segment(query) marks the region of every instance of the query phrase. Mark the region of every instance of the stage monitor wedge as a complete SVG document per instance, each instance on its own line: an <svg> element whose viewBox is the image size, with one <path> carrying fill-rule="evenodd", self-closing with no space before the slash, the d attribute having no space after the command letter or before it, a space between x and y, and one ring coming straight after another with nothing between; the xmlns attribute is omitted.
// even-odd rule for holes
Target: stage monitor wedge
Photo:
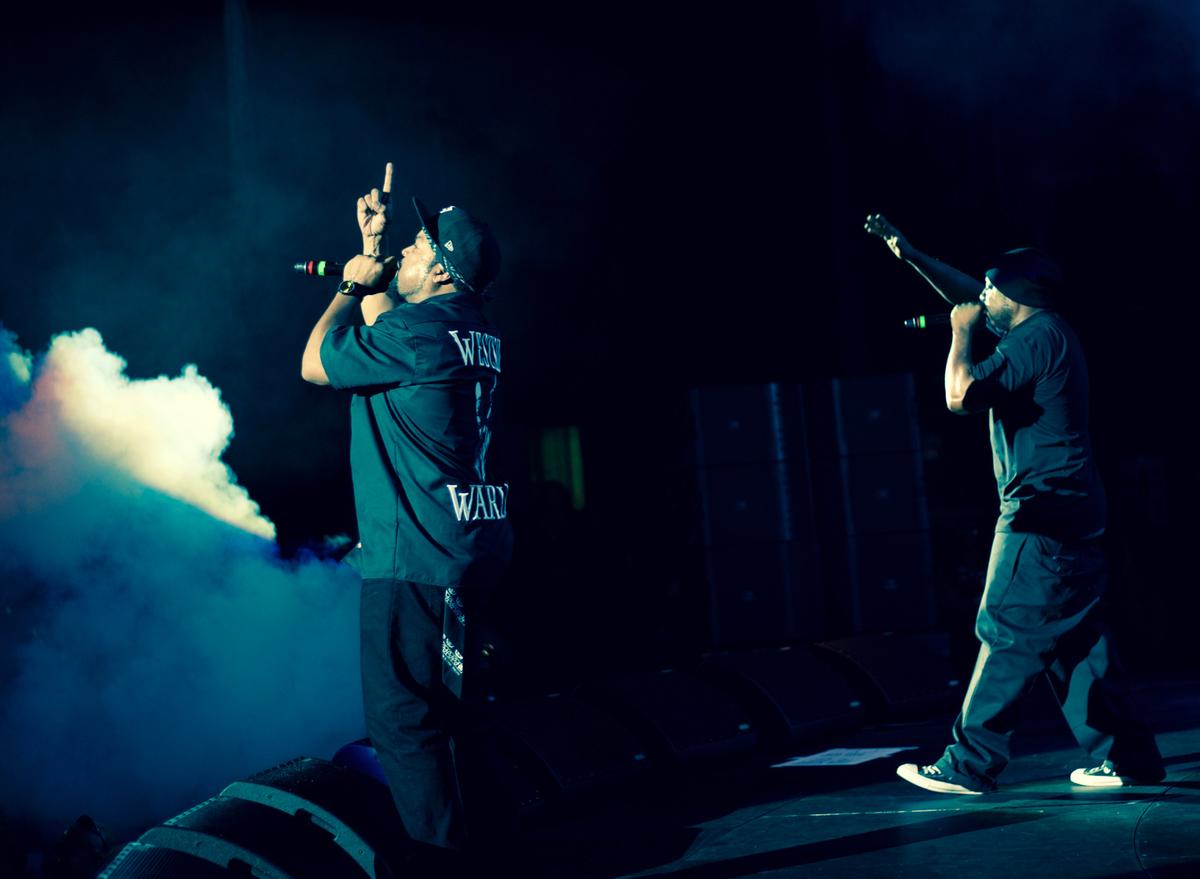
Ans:
<svg viewBox="0 0 1200 879"><path fill-rule="evenodd" d="M219 796L254 802L276 809L289 815L308 818L331 834L334 841L373 879L385 879L389 874L386 864L400 864L403 830L389 788L352 769L318 758L300 757L228 785Z"/></svg>
<svg viewBox="0 0 1200 879"><path fill-rule="evenodd" d="M140 843L183 852L227 868L247 870L259 879L357 879L368 875L349 854L334 841L332 832L307 817L292 815L262 804L235 798L216 796L145 832L139 839Z"/></svg>
<svg viewBox="0 0 1200 879"><path fill-rule="evenodd" d="M232 875L229 870L210 861L184 852L133 841L126 845L98 875L95 879L228 879Z"/></svg>

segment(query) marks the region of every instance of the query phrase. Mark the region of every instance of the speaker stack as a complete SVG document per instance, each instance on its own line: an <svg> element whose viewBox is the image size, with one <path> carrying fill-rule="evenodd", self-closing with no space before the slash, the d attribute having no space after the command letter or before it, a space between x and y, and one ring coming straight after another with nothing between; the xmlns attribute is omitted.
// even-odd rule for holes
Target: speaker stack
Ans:
<svg viewBox="0 0 1200 879"><path fill-rule="evenodd" d="M695 485L701 523L705 578L708 590L710 643L717 647L777 643L820 636L824 626L824 610L819 582L802 391L797 385L770 384L696 389L690 391Z"/></svg>
<svg viewBox="0 0 1200 879"><path fill-rule="evenodd" d="M695 389L690 392L696 492L703 537L704 572L708 590L711 643L714 647L762 646L837 636L920 630L936 623L923 461L911 374L815 381L804 386L776 384Z"/></svg>
<svg viewBox="0 0 1200 879"><path fill-rule="evenodd" d="M911 374L836 379L809 388L806 411L815 503L821 514L816 523L822 554L822 575L832 608L832 629L840 634L866 634L925 629L935 624L935 595L932 582L931 555L923 462Z"/></svg>

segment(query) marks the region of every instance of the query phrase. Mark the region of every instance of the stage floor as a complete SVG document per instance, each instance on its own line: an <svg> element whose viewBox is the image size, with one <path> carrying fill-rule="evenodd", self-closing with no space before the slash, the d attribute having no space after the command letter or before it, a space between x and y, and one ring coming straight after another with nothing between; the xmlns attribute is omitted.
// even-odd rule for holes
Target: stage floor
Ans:
<svg viewBox="0 0 1200 879"><path fill-rule="evenodd" d="M669 784L615 793L607 799L530 825L517 845L520 872L549 879L650 876L683 879L731 879L744 876L865 877L1052 879L1115 879L1119 877L1200 878L1200 679L1147 680L1138 690L1139 707L1157 735L1169 772L1160 785L1112 790L1081 788L1067 781L1070 771L1087 763L1060 718L1043 701L1036 704L1014 741L1014 759L1003 775L998 793L982 796L937 795L905 783L893 774L898 763L933 761L947 742L952 717L870 728L833 747L915 749L859 765L792 768L742 767L680 776Z"/></svg>

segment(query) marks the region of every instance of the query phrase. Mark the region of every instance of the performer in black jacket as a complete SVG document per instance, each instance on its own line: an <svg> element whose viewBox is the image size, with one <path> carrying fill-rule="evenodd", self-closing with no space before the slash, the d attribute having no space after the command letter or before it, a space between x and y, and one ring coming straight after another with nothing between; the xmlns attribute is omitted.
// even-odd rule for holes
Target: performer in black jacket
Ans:
<svg viewBox="0 0 1200 879"><path fill-rule="evenodd" d="M497 388L502 368L502 341L483 315L484 292L499 270L499 246L488 227L454 205L433 214L413 198L415 235L399 261L385 255L392 167L388 164L382 191L374 188L357 202L364 252L347 262L337 295L313 329L302 358L303 378L350 392L351 436L350 456L360 544L349 560L362 575L361 624L362 685L367 728L409 837L446 864L465 844L465 821L452 737L456 701L472 672L473 653L467 647L475 599L495 585L511 554L511 532L507 518L508 486L489 479L487 459Z"/></svg>

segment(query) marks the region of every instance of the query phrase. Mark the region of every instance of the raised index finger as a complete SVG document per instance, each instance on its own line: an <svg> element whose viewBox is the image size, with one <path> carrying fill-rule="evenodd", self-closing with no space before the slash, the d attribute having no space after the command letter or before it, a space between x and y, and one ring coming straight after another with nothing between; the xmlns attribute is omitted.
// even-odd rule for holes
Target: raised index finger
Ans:
<svg viewBox="0 0 1200 879"><path fill-rule="evenodd" d="M385 177L380 198L380 202L386 205L389 200L392 186L393 172L393 163L387 162L385 169Z"/></svg>

